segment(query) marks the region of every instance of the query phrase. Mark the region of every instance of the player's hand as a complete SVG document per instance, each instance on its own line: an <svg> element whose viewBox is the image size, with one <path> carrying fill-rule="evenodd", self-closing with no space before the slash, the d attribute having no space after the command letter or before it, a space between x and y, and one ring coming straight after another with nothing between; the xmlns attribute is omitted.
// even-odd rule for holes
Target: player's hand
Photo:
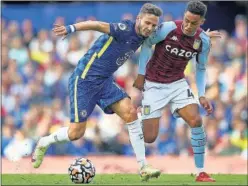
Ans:
<svg viewBox="0 0 248 186"><path fill-rule="evenodd" d="M210 30L209 28L206 32L206 33L210 38L211 39L217 38L221 38L222 36L220 32L218 30L210 31Z"/></svg>
<svg viewBox="0 0 248 186"><path fill-rule="evenodd" d="M207 115L208 115L212 114L213 110L213 108L210 102L204 97L200 97L199 100L199 101L203 108L207 111Z"/></svg>
<svg viewBox="0 0 248 186"><path fill-rule="evenodd" d="M63 25L54 24L54 28L52 29L56 36L63 36L62 39L62 40L66 38L67 34L68 34L65 26Z"/></svg>
<svg viewBox="0 0 248 186"><path fill-rule="evenodd" d="M135 81L134 80L133 87L134 87L140 90L141 91L145 90L144 89L145 77L146 76L138 74L138 76Z"/></svg>

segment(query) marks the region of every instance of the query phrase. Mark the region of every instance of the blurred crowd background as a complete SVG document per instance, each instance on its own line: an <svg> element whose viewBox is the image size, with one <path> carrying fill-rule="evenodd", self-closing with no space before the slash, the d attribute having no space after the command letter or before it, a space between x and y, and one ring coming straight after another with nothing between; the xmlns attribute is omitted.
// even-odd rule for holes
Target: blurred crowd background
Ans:
<svg viewBox="0 0 248 186"><path fill-rule="evenodd" d="M90 47L101 33L93 31L78 32L71 35L64 40L55 36L51 31L53 22L60 24L69 24L85 20L117 21L123 19L135 19L142 2L131 2L136 5L128 11L126 6L121 6L112 2L93 2L91 4L101 4L102 9L86 10L90 13L86 16L79 16L82 12L86 14L81 8L73 9L70 3L64 4L51 3L46 4L38 3L17 5L13 4L3 4L1 21L2 45L1 65L2 73L1 97L2 101L1 108L2 150L2 156L17 160L26 156L30 156L37 140L41 136L48 135L63 126L69 125L69 115L68 80L78 61ZM227 28L221 17L215 17L221 24L216 24L216 20L211 19L210 13L217 9L222 10L215 2L209 4L208 20L207 24L212 29L219 29L223 35L222 39L215 40L212 43L207 70L207 84L206 95L211 101L214 107L214 112L209 118L201 107L201 111L207 136L207 155L228 156L238 154L247 160L247 55L247 19L243 12L235 12L236 9L230 10L231 19ZM128 133L122 120L117 115L105 115L97 106L88 121L85 137L71 143L52 145L48 151L48 155L72 155L81 156L96 154L112 154L134 156L129 140ZM174 118L166 106L161 119L159 135L155 143L147 145L147 155L181 155L192 156L189 127L183 120ZM137 75L137 60L140 52L138 50L134 56L125 63L114 75L119 85L125 89L132 98L133 103L140 107L141 101L141 93L131 86ZM186 3L159 2L163 9L164 15L160 21L168 21L182 18L184 8ZM194 75L195 66L193 61L188 64L185 74L196 96L197 94L196 85ZM39 17L32 8L43 9L50 6L49 11L42 10L47 15ZM70 7L59 16L52 17L53 13L59 11L60 7ZM113 12L109 16L109 11L104 9L104 6L112 7L118 15ZM77 2L75 6L86 6L84 2ZM78 16L70 17L69 22L67 18L71 13ZM99 12L105 15L103 19L99 16ZM215 21L215 25L211 26L211 21ZM174 10L167 8L175 6ZM57 11L52 11L55 6ZM44 21L48 24L43 26Z"/></svg>

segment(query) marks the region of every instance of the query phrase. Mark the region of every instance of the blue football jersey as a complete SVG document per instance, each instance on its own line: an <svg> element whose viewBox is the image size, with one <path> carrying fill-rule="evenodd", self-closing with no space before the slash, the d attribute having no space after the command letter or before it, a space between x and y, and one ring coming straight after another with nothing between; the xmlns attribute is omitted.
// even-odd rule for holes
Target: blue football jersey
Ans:
<svg viewBox="0 0 248 186"><path fill-rule="evenodd" d="M110 77L129 57L135 53L135 52L141 45L146 38L138 35L135 30L135 23L129 20L125 20L119 23L110 23L110 34L103 34L96 40L94 44L88 51L80 60L76 68L82 79L88 78L101 77L105 78L106 77Z"/></svg>

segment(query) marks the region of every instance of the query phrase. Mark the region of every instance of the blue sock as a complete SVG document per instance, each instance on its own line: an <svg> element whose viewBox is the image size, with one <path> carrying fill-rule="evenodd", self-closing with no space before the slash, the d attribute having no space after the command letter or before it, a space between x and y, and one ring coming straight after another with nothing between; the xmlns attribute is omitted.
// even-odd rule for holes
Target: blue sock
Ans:
<svg viewBox="0 0 248 186"><path fill-rule="evenodd" d="M195 164L197 168L203 168L204 166L204 157L205 153L206 137L203 126L200 127L192 128L191 129L191 144L193 149L194 155Z"/></svg>

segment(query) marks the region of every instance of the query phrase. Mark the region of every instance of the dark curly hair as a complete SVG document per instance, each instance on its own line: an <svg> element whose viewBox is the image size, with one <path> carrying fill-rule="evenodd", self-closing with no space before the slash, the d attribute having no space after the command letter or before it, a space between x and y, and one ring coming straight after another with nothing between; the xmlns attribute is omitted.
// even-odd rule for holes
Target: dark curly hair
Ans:
<svg viewBox="0 0 248 186"><path fill-rule="evenodd" d="M186 11L188 11L194 14L199 15L202 17L205 17L207 10L207 6L203 3L200 1L191 1L187 4Z"/></svg>

